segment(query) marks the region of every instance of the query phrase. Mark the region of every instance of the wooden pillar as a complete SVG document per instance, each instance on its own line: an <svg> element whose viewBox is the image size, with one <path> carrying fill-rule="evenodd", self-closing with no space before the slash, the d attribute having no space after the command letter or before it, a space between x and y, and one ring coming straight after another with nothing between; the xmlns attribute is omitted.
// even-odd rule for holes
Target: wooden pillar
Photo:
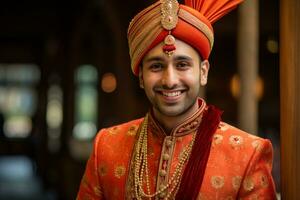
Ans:
<svg viewBox="0 0 300 200"><path fill-rule="evenodd" d="M280 90L281 112L281 187L282 199L287 200L296 200L300 198L299 192L300 190L300 21L299 23L300 15L300 0L280 0Z"/></svg>
<svg viewBox="0 0 300 200"><path fill-rule="evenodd" d="M240 128L253 134L257 134L257 114L258 106L257 99L255 91L255 87L257 78L258 68L258 56L259 34L259 25L258 21L259 16L258 9L258 0L252 0L250 1L246 1L241 4L238 11L239 15L238 20L238 67L240 79L240 95L238 105L238 116L239 128Z"/></svg>

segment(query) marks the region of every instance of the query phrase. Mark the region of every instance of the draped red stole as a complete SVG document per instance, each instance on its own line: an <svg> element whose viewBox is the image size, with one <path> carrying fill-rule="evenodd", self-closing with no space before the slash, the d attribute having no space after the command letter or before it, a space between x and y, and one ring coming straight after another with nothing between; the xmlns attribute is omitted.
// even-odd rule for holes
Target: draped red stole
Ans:
<svg viewBox="0 0 300 200"><path fill-rule="evenodd" d="M200 124L195 140L191 154L183 174L182 178L178 192L176 196L176 200L196 200L201 187L210 151L213 135L218 127L221 120L221 116L222 112L214 106L210 105L207 110L204 111L201 124Z"/></svg>

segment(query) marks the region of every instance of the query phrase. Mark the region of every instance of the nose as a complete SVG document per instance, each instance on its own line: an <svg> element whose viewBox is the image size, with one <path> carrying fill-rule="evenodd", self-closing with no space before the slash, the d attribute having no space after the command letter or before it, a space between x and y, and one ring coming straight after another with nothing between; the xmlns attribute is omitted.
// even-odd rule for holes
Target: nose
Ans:
<svg viewBox="0 0 300 200"><path fill-rule="evenodd" d="M179 79L178 81L178 74L176 73L176 69L171 65L170 65L164 69L162 77L162 85L164 89L173 89L177 87Z"/></svg>

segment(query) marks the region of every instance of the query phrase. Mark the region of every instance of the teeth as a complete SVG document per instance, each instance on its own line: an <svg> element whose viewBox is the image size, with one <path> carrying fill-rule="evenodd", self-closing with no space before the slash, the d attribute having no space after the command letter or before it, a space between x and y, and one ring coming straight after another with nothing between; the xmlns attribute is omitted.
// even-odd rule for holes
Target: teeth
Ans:
<svg viewBox="0 0 300 200"><path fill-rule="evenodd" d="M179 91L175 91L177 92L162 92L163 95L169 97L173 97L178 96L182 93Z"/></svg>

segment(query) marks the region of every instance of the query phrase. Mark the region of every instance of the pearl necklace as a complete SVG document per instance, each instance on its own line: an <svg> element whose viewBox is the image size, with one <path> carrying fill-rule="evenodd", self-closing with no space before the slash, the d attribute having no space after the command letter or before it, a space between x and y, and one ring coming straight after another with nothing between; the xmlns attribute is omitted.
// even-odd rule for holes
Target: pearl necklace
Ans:
<svg viewBox="0 0 300 200"><path fill-rule="evenodd" d="M171 198L172 194L174 198L177 191L178 191L182 175L184 165L189 158L195 139L197 133L194 133L191 141L188 146L183 152L182 156L179 161L172 176L168 182L168 184L164 186L157 191L152 194L150 194L149 174L148 165L147 149L148 149L147 145L147 141L148 133L147 135L148 121L148 114L147 114L142 124L141 130L138 138L136 147L135 151L136 155L135 157L134 172L134 183L135 195L137 200L142 200L143 196L149 199L165 192L169 187L169 190L164 199L166 200ZM146 184L146 188L147 192L145 194L143 187L144 174L145 174Z"/></svg>

